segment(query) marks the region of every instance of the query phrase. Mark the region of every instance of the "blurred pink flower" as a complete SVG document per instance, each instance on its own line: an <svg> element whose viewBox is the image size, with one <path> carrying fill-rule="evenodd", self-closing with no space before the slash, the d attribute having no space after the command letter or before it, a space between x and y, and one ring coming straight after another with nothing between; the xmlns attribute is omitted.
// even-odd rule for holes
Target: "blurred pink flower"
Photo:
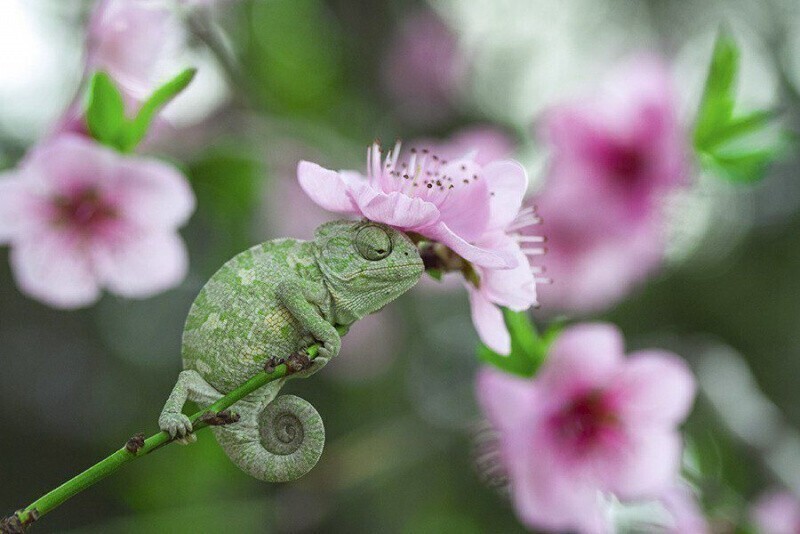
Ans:
<svg viewBox="0 0 800 534"><path fill-rule="evenodd" d="M418 233L430 239L444 244L465 259L477 265L494 268L517 267L518 259L504 250L494 250L475 246L472 242L484 237L488 231L502 228L516 216L524 189L517 186L522 179L527 185L527 176L520 164L510 160L493 162L483 167L471 159L463 158L448 161L428 152L412 153L408 161L399 162L400 146L389 152L382 163L380 147L377 143L368 148L367 177L353 171L335 172L303 160L298 164L298 179L305 192L320 206L330 211L351 215L357 215L404 230Z"/></svg>
<svg viewBox="0 0 800 534"><path fill-rule="evenodd" d="M383 81L387 91L397 105L399 111L411 122L429 124L439 122L449 116L453 109L457 90L462 84L466 73L465 62L455 35L435 12L428 10L420 10L408 16L402 23L383 61Z"/></svg>
<svg viewBox="0 0 800 534"><path fill-rule="evenodd" d="M126 297L147 297L179 284L187 271L187 253L176 229L184 224L194 209L194 196L185 178L175 169L157 161L141 157L125 156L79 136L63 135L32 151L17 169L0 178L0 243L9 243L12 248L10 260L17 283L23 292L54 307L73 308L89 305L99 298L101 288Z"/></svg>
<svg viewBox="0 0 800 534"><path fill-rule="evenodd" d="M677 107L668 74L658 58L640 57L619 67L591 97L557 107L545 115L545 137L553 152L551 167L543 190L536 200L543 222L541 233L547 237L548 251L544 264L553 284L542 287L540 296L544 310L584 312L597 311L619 300L662 263L664 248L662 201L665 194L684 184L687 178L688 139L677 118Z"/></svg>
<svg viewBox="0 0 800 534"><path fill-rule="evenodd" d="M141 101L153 90L157 81L161 61L175 52L180 41L181 27L176 16L165 2L149 0L101 0L93 11L88 27L86 67L88 73L100 70L106 71L122 88L126 97Z"/></svg>
<svg viewBox="0 0 800 534"><path fill-rule="evenodd" d="M591 192L559 187L554 183L534 199L543 224L535 232L546 237L546 255L541 260L552 283L539 286L539 296L543 310L550 314L560 311L589 312L601 310L622 298L638 283L654 272L662 263L664 252L663 220L655 216L628 221L617 218L614 213L594 201Z"/></svg>
<svg viewBox="0 0 800 534"><path fill-rule="evenodd" d="M800 500L790 492L777 490L762 495L752 507L750 513L752 522L760 534L797 534L800 530Z"/></svg>
<svg viewBox="0 0 800 534"><path fill-rule="evenodd" d="M558 106L545 114L544 133L553 153L552 164L548 180L563 186L568 183L584 192L584 197L614 212L615 216L626 220L650 217L660 198L659 194L685 183L688 176L688 135L679 123L676 100L668 71L657 57L641 56L618 67L590 97Z"/></svg>
<svg viewBox="0 0 800 534"><path fill-rule="evenodd" d="M652 350L638 352L625 359L622 336L614 326L603 324L584 324L567 328L553 344L547 361L534 379L522 379L491 369L483 370L478 378L477 393L479 401L490 422L500 435L500 454L509 476L513 501L520 519L531 528L593 532L609 532L606 498L610 492L621 499L658 498L674 484L679 471L682 446L678 425L690 410L695 394L695 380L682 359L667 352Z"/></svg>

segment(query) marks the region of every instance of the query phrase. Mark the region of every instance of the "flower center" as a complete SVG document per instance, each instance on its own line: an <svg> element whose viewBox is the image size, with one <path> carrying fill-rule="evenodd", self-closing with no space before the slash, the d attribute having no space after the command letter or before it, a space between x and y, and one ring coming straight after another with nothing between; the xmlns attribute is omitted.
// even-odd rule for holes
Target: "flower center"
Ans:
<svg viewBox="0 0 800 534"><path fill-rule="evenodd" d="M640 181L647 164L646 158L642 151L633 146L623 144L619 144L610 148L605 155L605 164L613 177L624 187L634 186Z"/></svg>
<svg viewBox="0 0 800 534"><path fill-rule="evenodd" d="M84 188L69 196L55 198L56 215L55 219L57 223L66 225L85 233L90 233L116 219L117 213L114 207L105 202L97 190L92 188Z"/></svg>
<svg viewBox="0 0 800 534"><path fill-rule="evenodd" d="M551 424L558 442L568 450L580 456L609 441L617 429L619 422L616 414L600 391L592 391L577 397L552 417Z"/></svg>

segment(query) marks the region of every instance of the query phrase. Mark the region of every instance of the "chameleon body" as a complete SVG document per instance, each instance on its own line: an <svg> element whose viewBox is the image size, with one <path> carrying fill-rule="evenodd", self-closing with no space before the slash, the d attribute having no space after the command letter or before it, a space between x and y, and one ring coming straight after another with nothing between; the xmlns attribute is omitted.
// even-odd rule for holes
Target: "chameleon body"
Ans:
<svg viewBox="0 0 800 534"><path fill-rule="evenodd" d="M318 342L321 349L309 368L290 377L304 377L313 374L339 353L341 341L335 325L347 325L378 310L415 285L424 269L416 247L403 232L372 222L336 221L318 227L313 241L282 239L262 243L232 258L206 283L192 305L184 329L182 351L184 368L159 418L159 426L175 438L193 438L191 424L181 409L188 398L205 408L261 371L271 358L284 358ZM324 443L324 430L320 416L308 402L291 395L276 397L286 378L273 381L231 407L241 417L237 423L213 428L219 443L236 465L256 478L267 481L289 481L303 475L318 462Z"/></svg>

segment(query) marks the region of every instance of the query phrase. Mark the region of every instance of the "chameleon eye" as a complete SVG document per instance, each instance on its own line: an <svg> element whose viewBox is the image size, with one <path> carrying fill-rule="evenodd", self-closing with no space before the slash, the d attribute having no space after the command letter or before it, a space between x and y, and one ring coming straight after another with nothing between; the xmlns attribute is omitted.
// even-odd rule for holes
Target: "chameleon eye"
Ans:
<svg viewBox="0 0 800 534"><path fill-rule="evenodd" d="M385 230L377 226L372 225L368 225L359 230L355 238L355 246L359 254L368 261L376 261L384 259L392 252L392 245L391 238Z"/></svg>

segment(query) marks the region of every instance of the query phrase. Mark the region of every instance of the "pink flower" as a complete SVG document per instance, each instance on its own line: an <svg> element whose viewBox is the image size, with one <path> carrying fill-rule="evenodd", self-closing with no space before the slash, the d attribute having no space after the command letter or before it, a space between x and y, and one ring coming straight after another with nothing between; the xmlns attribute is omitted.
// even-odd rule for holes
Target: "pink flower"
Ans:
<svg viewBox="0 0 800 534"><path fill-rule="evenodd" d="M10 258L16 281L23 292L54 307L73 308L89 305L99 297L101 287L125 297L147 297L177 285L186 274L188 255L176 229L184 224L194 209L194 196L184 177L173 168L152 159L122 155L79 136L63 135L36 149L26 157L21 166L0 179L0 243L9 243L12 248Z"/></svg>
<svg viewBox="0 0 800 534"><path fill-rule="evenodd" d="M569 183L585 192L584 196L625 220L650 217L659 200L659 194L685 183L688 173L687 165L689 152L688 137L678 121L677 104L669 75L664 65L655 57L640 57L619 66L589 98L556 107L545 116L545 136L553 152L553 158L549 181L556 183Z"/></svg>
<svg viewBox="0 0 800 534"><path fill-rule="evenodd" d="M761 496L751 509L751 519L758 532L764 534L797 534L800 530L800 500L794 495L787 491L772 491Z"/></svg>
<svg viewBox="0 0 800 534"><path fill-rule="evenodd" d="M123 88L127 97L140 100L147 96L154 87L158 77L161 61L177 49L181 29L176 17L164 2L155 2L151 0L101 0L92 14L88 28L86 68L88 72L104 70Z"/></svg>
<svg viewBox="0 0 800 534"><path fill-rule="evenodd" d="M305 192L320 206L332 212L361 216L373 221L384 223L405 231L415 232L445 245L465 259L477 265L493 268L517 267L518 259L505 251L478 247L472 243L491 231L504 228L516 215L528 180L523 166L511 160L494 162L483 166L468 158L446 160L426 152L412 154L408 161L399 162L400 150L398 145L382 162L380 147L376 142L368 151L366 178L355 171L335 172L303 160L298 164L298 179Z"/></svg>
<svg viewBox="0 0 800 534"><path fill-rule="evenodd" d="M383 63L383 81L389 94L397 105L399 111L410 121L429 124L439 122L449 116L453 109L453 101L466 73L466 65L455 35L432 10L420 10L407 17L403 22L389 49Z"/></svg>
<svg viewBox="0 0 800 534"><path fill-rule="evenodd" d="M535 232L547 237L547 253L541 260L552 283L539 287L539 296L544 312L567 311L583 313L601 310L621 299L660 266L664 256L664 221L655 216L628 221L621 219L593 199L591 191L582 191L575 188L561 188L554 183L534 199L543 224ZM531 230L523 230L523 234Z"/></svg>
<svg viewBox="0 0 800 534"><path fill-rule="evenodd" d="M677 427L690 410L695 392L695 381L684 362L672 354L656 350L640 351L624 359L622 336L614 326L603 324L584 324L567 328L553 345L547 361L534 379L523 379L488 369L481 372L477 385L478 399L490 422L500 434L500 454L510 480L512 497L518 516L527 526L560 531L608 532L607 497L611 493L622 499L658 498L673 484L678 474L682 449L681 437Z"/></svg>

